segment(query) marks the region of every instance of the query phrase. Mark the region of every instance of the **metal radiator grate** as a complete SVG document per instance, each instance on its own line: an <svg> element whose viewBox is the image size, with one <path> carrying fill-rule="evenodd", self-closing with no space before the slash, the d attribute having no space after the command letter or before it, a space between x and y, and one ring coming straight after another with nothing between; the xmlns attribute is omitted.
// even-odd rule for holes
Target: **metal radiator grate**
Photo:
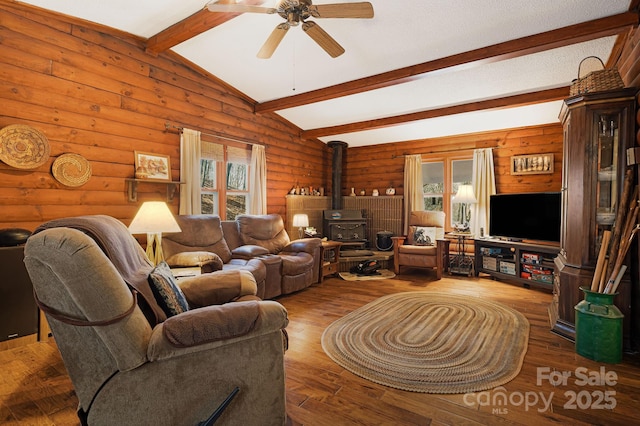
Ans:
<svg viewBox="0 0 640 426"><path fill-rule="evenodd" d="M388 231L397 236L402 235L403 196L398 195L394 196L346 196L342 197L343 209L362 210L366 220L368 239L375 250L375 244L377 232ZM291 218L297 213L308 213L310 225L316 227L320 233L323 227L322 218L323 211L331 208L331 202L330 197L290 195L286 196L287 204L287 230L291 236L297 236L297 230L291 224Z"/></svg>
<svg viewBox="0 0 640 426"><path fill-rule="evenodd" d="M403 196L348 196L343 198L343 209L361 210L367 223L368 239L373 249L375 249L377 231L390 231L396 236L402 235L402 226Z"/></svg>
<svg viewBox="0 0 640 426"><path fill-rule="evenodd" d="M286 195L286 229L292 239L298 238L298 229L292 226L292 220L295 214L303 213L308 215L310 226L315 227L318 232L322 233L323 227L323 211L331 208L331 199L326 196L314 196Z"/></svg>

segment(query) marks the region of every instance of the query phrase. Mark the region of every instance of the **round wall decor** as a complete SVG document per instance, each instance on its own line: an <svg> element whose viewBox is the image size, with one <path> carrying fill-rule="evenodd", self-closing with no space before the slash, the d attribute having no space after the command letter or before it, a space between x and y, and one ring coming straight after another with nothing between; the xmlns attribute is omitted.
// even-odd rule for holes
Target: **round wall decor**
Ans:
<svg viewBox="0 0 640 426"><path fill-rule="evenodd" d="M78 154L69 153L59 156L54 162L52 168L52 174L59 182L66 186L77 187L86 183L90 178L92 174L92 169L90 164L85 158Z"/></svg>
<svg viewBox="0 0 640 426"><path fill-rule="evenodd" d="M50 147L47 138L43 133L32 127L27 125L16 124L7 126L0 130L0 160L12 167L23 169L31 169L36 168L43 164L48 160L50 152Z"/></svg>

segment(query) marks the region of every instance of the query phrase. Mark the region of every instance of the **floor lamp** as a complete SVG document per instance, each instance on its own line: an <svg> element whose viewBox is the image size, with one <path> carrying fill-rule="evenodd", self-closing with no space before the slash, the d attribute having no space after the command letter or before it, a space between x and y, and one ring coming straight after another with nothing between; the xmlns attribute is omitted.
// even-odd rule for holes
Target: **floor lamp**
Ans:
<svg viewBox="0 0 640 426"><path fill-rule="evenodd" d="M477 203L477 200L474 194L472 185L461 185L458 187L458 191L451 201L454 203L461 203L462 216L461 229L458 231L469 231L469 223L467 220L467 212L469 205Z"/></svg>
<svg viewBox="0 0 640 426"><path fill-rule="evenodd" d="M165 202L157 201L152 201L148 202L144 202L133 219L128 229L133 234L147 234L147 245L146 254L150 261L155 265L161 263L164 259L161 242L162 232L181 232L181 229L177 223L173 215Z"/></svg>

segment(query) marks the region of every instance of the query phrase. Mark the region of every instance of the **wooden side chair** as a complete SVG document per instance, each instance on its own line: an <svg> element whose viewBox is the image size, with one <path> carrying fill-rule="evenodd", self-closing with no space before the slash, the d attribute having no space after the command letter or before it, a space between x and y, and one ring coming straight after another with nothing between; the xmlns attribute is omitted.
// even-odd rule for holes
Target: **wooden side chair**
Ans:
<svg viewBox="0 0 640 426"><path fill-rule="evenodd" d="M444 238L445 213L440 211L414 211L410 213L407 236L392 237L394 257L394 272L398 275L401 266L435 269L437 279L442 279L442 272L447 270L448 266L449 248L450 241Z"/></svg>

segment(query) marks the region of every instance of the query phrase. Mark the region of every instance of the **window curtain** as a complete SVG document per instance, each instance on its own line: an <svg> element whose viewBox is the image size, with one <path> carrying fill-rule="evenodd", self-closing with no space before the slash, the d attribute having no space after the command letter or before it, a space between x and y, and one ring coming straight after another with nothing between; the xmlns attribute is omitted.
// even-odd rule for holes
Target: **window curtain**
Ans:
<svg viewBox="0 0 640 426"><path fill-rule="evenodd" d="M265 147L261 145L253 144L252 149L250 171L251 175L250 180L250 189L249 212L251 214L266 214L267 207L266 192L266 162Z"/></svg>
<svg viewBox="0 0 640 426"><path fill-rule="evenodd" d="M179 215L197 214L201 214L200 175L201 143L201 132L189 129L183 129L181 134L180 145L180 177L182 182L184 182L180 194L180 202Z"/></svg>
<svg viewBox="0 0 640 426"><path fill-rule="evenodd" d="M495 176L492 147L484 149L478 149L474 150L472 171L472 184L477 202L472 208L472 212L470 226L470 230L472 234L479 237L481 234L481 228L484 232L484 235L488 235L489 215L489 208L490 196L496 194L495 183Z"/></svg>
<svg viewBox="0 0 640 426"><path fill-rule="evenodd" d="M423 182L422 171L422 157L419 155L409 155L405 156L404 178L404 234L408 235L408 222L409 216L412 211L420 211L424 210Z"/></svg>

